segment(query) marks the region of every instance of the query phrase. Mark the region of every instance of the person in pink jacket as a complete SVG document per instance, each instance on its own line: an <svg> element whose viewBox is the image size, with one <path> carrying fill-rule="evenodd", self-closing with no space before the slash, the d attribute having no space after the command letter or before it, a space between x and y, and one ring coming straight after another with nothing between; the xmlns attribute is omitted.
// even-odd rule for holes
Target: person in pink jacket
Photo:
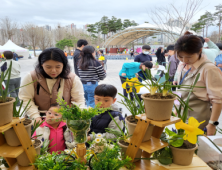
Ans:
<svg viewBox="0 0 222 170"><path fill-rule="evenodd" d="M63 151L68 148L69 149L71 149L75 147L75 143L73 141L73 137L71 132L67 127L66 123L62 121L62 115L58 113L59 107L57 104L53 104L47 112L45 121L40 127L36 129L35 134L34 132L33 137L37 136L38 139L44 141L44 145L47 146L49 143L49 151L50 153L55 152L59 152Z"/></svg>

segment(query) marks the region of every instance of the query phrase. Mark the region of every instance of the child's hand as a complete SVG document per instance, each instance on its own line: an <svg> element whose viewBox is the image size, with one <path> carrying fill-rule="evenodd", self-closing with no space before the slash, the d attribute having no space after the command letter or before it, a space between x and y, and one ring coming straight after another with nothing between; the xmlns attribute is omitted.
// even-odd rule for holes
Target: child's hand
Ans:
<svg viewBox="0 0 222 170"><path fill-rule="evenodd" d="M37 124L37 122L42 122L42 118L40 117L39 117L35 119Z"/></svg>
<svg viewBox="0 0 222 170"><path fill-rule="evenodd" d="M122 73L122 76L126 76L126 73Z"/></svg>
<svg viewBox="0 0 222 170"><path fill-rule="evenodd" d="M91 141L91 137L89 136L87 136L87 141Z"/></svg>
<svg viewBox="0 0 222 170"><path fill-rule="evenodd" d="M222 68L222 64L218 64L217 66L221 68Z"/></svg>

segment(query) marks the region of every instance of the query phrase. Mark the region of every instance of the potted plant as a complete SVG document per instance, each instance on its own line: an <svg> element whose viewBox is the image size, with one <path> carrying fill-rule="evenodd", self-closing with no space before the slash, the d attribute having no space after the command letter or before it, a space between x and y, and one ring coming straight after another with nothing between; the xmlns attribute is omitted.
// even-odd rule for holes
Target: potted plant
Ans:
<svg viewBox="0 0 222 170"><path fill-rule="evenodd" d="M31 140L35 142L33 144L36 151L37 155L40 155L41 146L43 145L43 142L35 137L37 137L38 136L34 136L33 135L35 131L43 122L38 122L34 121L33 128L31 131L31 136L33 136L31 139L33 139ZM23 153L19 155L16 159L17 159L17 163L21 166L27 167L25 166L30 166L30 162L25 152L23 152Z"/></svg>
<svg viewBox="0 0 222 170"><path fill-rule="evenodd" d="M5 131L5 133L4 133L6 141L9 146L20 146L21 144L13 128L8 129L10 130ZM31 98L29 101L23 110L24 111L21 111L22 107L23 101L21 102L21 106L20 104L18 111L16 108L17 104L19 101L19 100L17 97L16 100L13 104L13 117L17 118L22 117L23 114L28 111L31 106L29 106L29 105L31 101ZM31 127L33 124L33 120L28 119L26 118L23 122L24 125L30 138L31 138Z"/></svg>
<svg viewBox="0 0 222 170"><path fill-rule="evenodd" d="M95 155L97 156L90 157L89 164L91 170L108 170L106 169L118 170L123 167L124 167L130 170L134 169L134 166L132 162L130 161L133 160L129 157L128 156L124 157L120 157L119 152L120 154L121 148L115 143L114 142L113 147L105 146L103 151L97 154Z"/></svg>
<svg viewBox="0 0 222 170"><path fill-rule="evenodd" d="M86 108L80 109L80 107L76 105L70 105L72 106L67 105L67 101L66 103L63 99L58 98L57 101L59 104L61 108L60 107L59 111L62 115L62 117L65 121L66 119L67 126L72 132L73 133L74 141L77 145L77 153L81 160L82 161L86 162L86 160L84 157L85 153L86 155L86 150L85 143L87 140L87 132L90 126L91 122L91 118L92 118L97 115L103 113L109 109L110 108L100 108L100 104L96 105L94 108L88 107L90 108Z"/></svg>
<svg viewBox="0 0 222 170"><path fill-rule="evenodd" d="M81 163L81 162L77 160L73 157L67 154L63 153L59 154L55 152L54 152L51 154L47 153L43 155L38 155L35 161L34 165L36 169L45 170L53 169L56 170L87 170L87 168L84 163Z"/></svg>
<svg viewBox="0 0 222 170"><path fill-rule="evenodd" d="M140 99L136 93L134 89L133 91L135 97L133 98L135 99L131 99L131 100L119 93L119 95L123 97L125 101L125 103L122 99L119 103L124 105L128 110L131 114L131 115L126 117L125 120L129 134L129 135L133 135L134 132L138 121L135 117L137 115L145 113L145 110L143 100L140 100ZM144 136L143 142L150 140L151 136L153 131L154 125L150 124L148 127L146 132Z"/></svg>
<svg viewBox="0 0 222 170"><path fill-rule="evenodd" d="M109 134L110 133L114 134L117 138L117 143L120 147L121 148L121 152L122 156L126 156L126 152L129 145L129 143L127 141L130 137L127 127L126 128L124 121L123 123L126 129L126 133L120 128L118 124L115 120L109 112L109 114L110 116L115 123L119 130L119 131L109 128L106 128L106 130ZM139 149L135 157L136 158L141 158L142 152L142 151L143 150ZM134 162L138 161L140 159L134 159Z"/></svg>
<svg viewBox="0 0 222 170"><path fill-rule="evenodd" d="M102 137L102 134L98 133L99 134L95 134L94 132L92 133L95 137L94 141L91 143L91 146L95 145L94 146L95 149L94 149L96 153L99 153L103 152L104 147L106 146L107 140Z"/></svg>
<svg viewBox="0 0 222 170"><path fill-rule="evenodd" d="M15 101L15 99L11 97L8 97L9 91L8 93L10 77L11 77L12 62L11 62L9 67L7 70L7 62L6 62L1 66L1 70L0 87L0 111L1 109L0 115L1 119L0 120L0 126L2 126L11 122L12 120L13 114L13 104ZM8 78L5 88L4 89L2 85L6 77Z"/></svg>

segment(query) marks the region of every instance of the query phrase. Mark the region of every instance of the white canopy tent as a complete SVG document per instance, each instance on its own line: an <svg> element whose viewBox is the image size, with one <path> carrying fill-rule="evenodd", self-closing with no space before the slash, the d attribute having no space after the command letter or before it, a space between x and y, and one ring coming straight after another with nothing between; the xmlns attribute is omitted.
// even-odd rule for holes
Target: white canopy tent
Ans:
<svg viewBox="0 0 222 170"><path fill-rule="evenodd" d="M29 50L21 47L17 45L10 40L7 40L9 41L2 46L0 46L0 53L2 53L7 50L16 52L18 55L22 55L23 57L23 59L28 59L29 55Z"/></svg>

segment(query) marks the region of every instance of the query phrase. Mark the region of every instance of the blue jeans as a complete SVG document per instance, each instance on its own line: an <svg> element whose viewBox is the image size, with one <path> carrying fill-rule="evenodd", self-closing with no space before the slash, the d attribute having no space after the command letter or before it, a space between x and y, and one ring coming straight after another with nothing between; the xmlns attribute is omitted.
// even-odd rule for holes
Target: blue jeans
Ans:
<svg viewBox="0 0 222 170"><path fill-rule="evenodd" d="M142 79L146 80L146 76L145 78L144 74L147 76L145 72L144 73L142 71L138 72L139 77L138 78L138 80L141 82L144 80Z"/></svg>
<svg viewBox="0 0 222 170"><path fill-rule="evenodd" d="M92 82L87 82L87 84L83 84L84 92L85 93L84 96L85 97L87 106L93 107L95 106L94 97L94 93L95 89L98 85L98 82L97 82L94 84L90 83Z"/></svg>

